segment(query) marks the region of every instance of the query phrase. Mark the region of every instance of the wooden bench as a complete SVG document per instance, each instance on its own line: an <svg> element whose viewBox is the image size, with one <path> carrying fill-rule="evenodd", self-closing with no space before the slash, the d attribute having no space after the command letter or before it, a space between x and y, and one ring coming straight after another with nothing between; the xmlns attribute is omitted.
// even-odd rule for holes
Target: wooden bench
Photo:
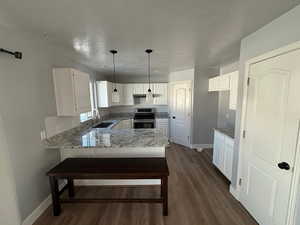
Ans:
<svg viewBox="0 0 300 225"><path fill-rule="evenodd" d="M161 203L164 217L168 215L168 178L169 172L167 162L165 158L68 158L49 171L47 174L49 177L51 187L53 212L54 216L58 216L61 211L60 203L72 203L76 202L81 203L101 203L105 202L140 203ZM135 199L130 198L112 199L84 199L75 198L74 185L74 179L161 179L161 193L160 198L153 198ZM61 191L59 191L58 184L58 179L65 179L68 181ZM65 199L60 199L59 196L68 188L69 198Z"/></svg>

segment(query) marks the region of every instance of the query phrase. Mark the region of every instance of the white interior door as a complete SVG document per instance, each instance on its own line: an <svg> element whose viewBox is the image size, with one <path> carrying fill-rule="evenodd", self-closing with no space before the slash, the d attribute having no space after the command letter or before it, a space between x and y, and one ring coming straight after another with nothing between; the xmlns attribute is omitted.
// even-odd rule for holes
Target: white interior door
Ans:
<svg viewBox="0 0 300 225"><path fill-rule="evenodd" d="M298 132L300 115L300 103L299 99L300 93L300 49L289 53L259 62L250 66L249 72L250 82L248 90L246 124L246 134L243 152L243 163L241 199L243 204L258 222L260 225L285 225L287 217L291 184L295 159ZM287 169L279 169L280 165Z"/></svg>
<svg viewBox="0 0 300 225"><path fill-rule="evenodd" d="M191 81L184 81L180 82L175 82L170 84L171 89L170 92L170 99L171 111L170 115L171 127L171 136L170 138L172 142L186 146L190 146L191 118Z"/></svg>

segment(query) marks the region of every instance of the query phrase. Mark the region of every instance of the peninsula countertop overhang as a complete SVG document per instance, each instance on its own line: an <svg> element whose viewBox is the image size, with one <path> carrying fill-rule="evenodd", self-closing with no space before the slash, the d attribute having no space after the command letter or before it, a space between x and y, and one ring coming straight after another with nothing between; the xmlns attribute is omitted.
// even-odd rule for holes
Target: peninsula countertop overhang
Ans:
<svg viewBox="0 0 300 225"><path fill-rule="evenodd" d="M169 143L167 137L163 135L160 129L105 129L93 128L93 125L81 131L67 131L62 134L56 135L48 139L45 139L43 142L46 148L65 148L69 149L92 148L114 148L155 147L166 147ZM125 119L125 118L113 120L115 124Z"/></svg>

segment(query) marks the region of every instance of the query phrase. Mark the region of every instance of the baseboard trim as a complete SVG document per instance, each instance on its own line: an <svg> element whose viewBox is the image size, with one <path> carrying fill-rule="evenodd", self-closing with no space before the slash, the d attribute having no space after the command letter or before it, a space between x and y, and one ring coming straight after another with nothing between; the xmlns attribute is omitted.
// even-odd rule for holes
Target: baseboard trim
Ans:
<svg viewBox="0 0 300 225"><path fill-rule="evenodd" d="M213 146L213 144L192 144L191 147L192 149L196 149L199 153L200 152L204 149L208 148L212 148Z"/></svg>
<svg viewBox="0 0 300 225"><path fill-rule="evenodd" d="M22 225L32 225L52 203L51 195L52 194L48 195L46 199L35 209L33 211L22 223ZM59 189L61 190L65 184L66 183L62 183L61 185L60 183Z"/></svg>
<svg viewBox="0 0 300 225"><path fill-rule="evenodd" d="M240 196L240 192L239 188L234 188L231 184L230 187L230 192L236 200L240 201L240 197L238 196Z"/></svg>

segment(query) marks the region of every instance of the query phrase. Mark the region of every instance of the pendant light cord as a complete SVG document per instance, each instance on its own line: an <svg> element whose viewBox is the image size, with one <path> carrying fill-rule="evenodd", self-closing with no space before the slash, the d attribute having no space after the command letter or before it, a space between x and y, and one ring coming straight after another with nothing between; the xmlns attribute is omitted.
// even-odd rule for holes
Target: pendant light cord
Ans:
<svg viewBox="0 0 300 225"><path fill-rule="evenodd" d="M115 90L116 88L116 81L115 68L115 54L113 54L113 68L114 66L113 70L114 76L114 80Z"/></svg>
<svg viewBox="0 0 300 225"><path fill-rule="evenodd" d="M117 54L117 50L111 50L110 52L112 53L113 57L113 73L114 85L115 87L113 91L116 92L117 92L116 80L116 76L115 72L116 74L115 63L115 54Z"/></svg>
<svg viewBox="0 0 300 225"><path fill-rule="evenodd" d="M149 87L148 92L151 92L150 85L150 53L148 53L148 83Z"/></svg>

